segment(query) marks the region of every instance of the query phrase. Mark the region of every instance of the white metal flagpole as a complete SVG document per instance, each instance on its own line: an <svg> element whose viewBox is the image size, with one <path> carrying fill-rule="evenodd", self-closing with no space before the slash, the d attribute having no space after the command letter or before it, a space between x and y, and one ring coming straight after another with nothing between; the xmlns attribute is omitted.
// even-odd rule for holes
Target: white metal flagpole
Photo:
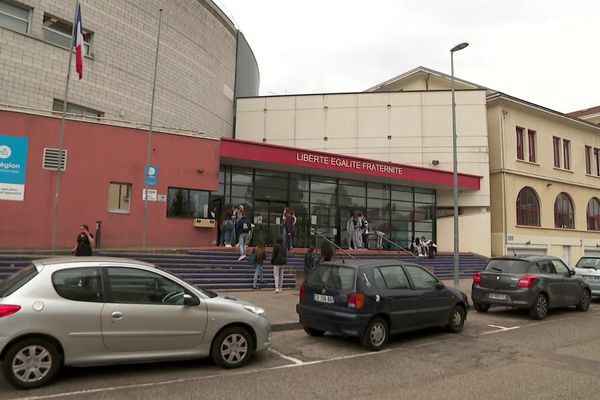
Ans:
<svg viewBox="0 0 600 400"><path fill-rule="evenodd" d="M70 79L72 58L77 26L76 28L77 13L79 8L79 1L76 1L76 5L74 14L71 45L69 51L69 58L67 76L65 86L65 93L63 101L63 108L60 126L59 141L59 157L55 180L54 209L53 215L51 249L56 250L56 240L58 217L60 190L62 173L61 166L64 165L64 138L65 122L68 99L69 85Z"/></svg>
<svg viewBox="0 0 600 400"><path fill-rule="evenodd" d="M151 101L150 119L148 135L148 141L146 165L144 171L150 166L152 147L152 140L153 122L155 98L159 52L160 39L162 20L162 15L163 9L159 9L159 19L155 59L153 83ZM148 192L145 181L144 184L144 214L143 235L142 246L146 248L147 242L148 220ZM144 176L144 181L146 180L146 176Z"/></svg>

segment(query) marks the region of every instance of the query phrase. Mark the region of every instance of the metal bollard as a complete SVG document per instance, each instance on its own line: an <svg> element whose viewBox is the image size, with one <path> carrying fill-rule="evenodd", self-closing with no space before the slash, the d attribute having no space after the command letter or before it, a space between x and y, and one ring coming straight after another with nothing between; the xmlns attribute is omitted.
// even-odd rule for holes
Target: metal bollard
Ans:
<svg viewBox="0 0 600 400"><path fill-rule="evenodd" d="M96 221L95 243L95 248L97 249L101 248L102 225L102 221Z"/></svg>

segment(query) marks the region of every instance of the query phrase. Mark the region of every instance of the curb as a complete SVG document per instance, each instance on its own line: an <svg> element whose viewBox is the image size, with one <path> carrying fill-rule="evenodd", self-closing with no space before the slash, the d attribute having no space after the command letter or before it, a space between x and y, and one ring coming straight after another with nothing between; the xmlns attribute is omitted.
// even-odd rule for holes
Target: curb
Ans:
<svg viewBox="0 0 600 400"><path fill-rule="evenodd" d="M296 321L291 321L289 322L284 322L272 323L271 326L273 332L277 332L284 331L302 329L302 327L300 323Z"/></svg>

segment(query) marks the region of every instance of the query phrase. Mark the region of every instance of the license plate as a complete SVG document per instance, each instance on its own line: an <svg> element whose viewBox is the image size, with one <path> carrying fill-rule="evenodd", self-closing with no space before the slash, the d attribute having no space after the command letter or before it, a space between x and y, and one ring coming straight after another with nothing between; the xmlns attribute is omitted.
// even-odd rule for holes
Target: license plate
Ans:
<svg viewBox="0 0 600 400"><path fill-rule="evenodd" d="M491 299L501 300L505 300L507 299L507 295L503 294L493 293L491 293L487 296Z"/></svg>
<svg viewBox="0 0 600 400"><path fill-rule="evenodd" d="M331 304L334 303L334 298L333 296L318 294L313 294L315 295L313 297L315 301L325 303Z"/></svg>

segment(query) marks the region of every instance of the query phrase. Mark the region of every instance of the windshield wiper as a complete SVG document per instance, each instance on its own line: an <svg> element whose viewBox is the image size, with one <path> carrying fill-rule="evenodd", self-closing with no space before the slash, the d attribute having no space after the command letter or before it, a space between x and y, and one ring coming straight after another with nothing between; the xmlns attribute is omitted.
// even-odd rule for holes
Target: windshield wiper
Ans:
<svg viewBox="0 0 600 400"><path fill-rule="evenodd" d="M491 269L492 269L499 272L503 272L503 270L499 268L495 267L491 267Z"/></svg>

